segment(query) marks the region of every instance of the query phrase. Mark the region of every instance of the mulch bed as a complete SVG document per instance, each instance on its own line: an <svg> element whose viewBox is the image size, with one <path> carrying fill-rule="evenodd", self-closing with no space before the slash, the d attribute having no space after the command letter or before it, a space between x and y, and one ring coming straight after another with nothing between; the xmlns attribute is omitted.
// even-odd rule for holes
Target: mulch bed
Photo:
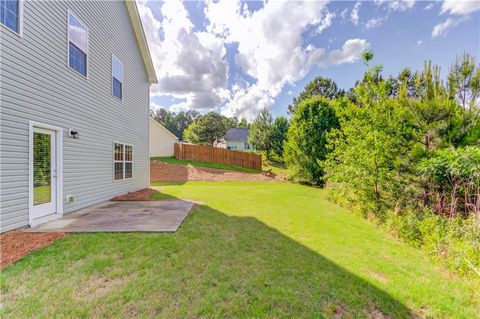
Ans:
<svg viewBox="0 0 480 319"><path fill-rule="evenodd" d="M64 237L68 234L61 232L39 233L32 233L20 231L12 231L0 235L0 268L3 269L35 250L51 245L56 240Z"/></svg>
<svg viewBox="0 0 480 319"><path fill-rule="evenodd" d="M151 199L150 196L151 194L160 193L158 190L150 189L151 188L146 188L141 190L133 192L118 196L112 199L112 201L146 201L157 200L155 199Z"/></svg>

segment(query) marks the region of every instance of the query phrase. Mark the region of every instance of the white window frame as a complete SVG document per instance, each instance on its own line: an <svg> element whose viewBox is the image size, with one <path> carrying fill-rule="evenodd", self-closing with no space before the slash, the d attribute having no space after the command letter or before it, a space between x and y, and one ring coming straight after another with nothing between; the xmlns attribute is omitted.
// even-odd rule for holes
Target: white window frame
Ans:
<svg viewBox="0 0 480 319"><path fill-rule="evenodd" d="M84 78L88 79L89 75L89 42L89 29L85 23L80 19L78 17L74 12L69 9L67 11L66 23L67 23L66 33L67 32L66 36L67 40L67 55L66 60L67 68L72 71L73 71L73 73L78 75ZM69 16L71 15L78 21L79 21L86 30L87 36L87 45L85 55L86 53L86 75L81 74L81 73L69 66L70 48L69 26Z"/></svg>
<svg viewBox="0 0 480 319"><path fill-rule="evenodd" d="M134 149L133 145L117 141L113 141L112 150L113 148L112 165L112 177L114 182L119 182L121 181L133 179L134 175L133 165L134 161ZM115 159L115 145L118 144L123 145L123 159L120 161ZM115 164L118 163L122 163L123 170L122 171L122 175L123 173L122 179L115 179ZM125 171L126 163L131 163L132 165L132 176L127 178L125 176ZM127 161L125 156L126 152L126 146L127 146L131 147L132 151L132 159L131 161Z"/></svg>
<svg viewBox="0 0 480 319"><path fill-rule="evenodd" d="M19 37L23 38L23 18L24 4L24 0L18 0L18 32L11 29L5 25L1 23L0 22L0 26L4 29L5 29Z"/></svg>
<svg viewBox="0 0 480 319"><path fill-rule="evenodd" d="M124 67L122 61L117 57L113 54L112 53L111 70L111 95L121 101L123 101L124 93L124 81L123 79L124 75L124 71L123 73ZM114 77L113 70L114 72L113 64L115 58L120 64L122 68L122 82L121 80L122 91L121 98L120 98L113 93L113 81Z"/></svg>

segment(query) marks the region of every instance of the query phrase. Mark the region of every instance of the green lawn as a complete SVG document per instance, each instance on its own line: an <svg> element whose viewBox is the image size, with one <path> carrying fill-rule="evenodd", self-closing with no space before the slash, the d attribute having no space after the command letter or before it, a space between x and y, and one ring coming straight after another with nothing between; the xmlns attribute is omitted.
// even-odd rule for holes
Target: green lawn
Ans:
<svg viewBox="0 0 480 319"><path fill-rule="evenodd" d="M423 253L392 238L382 229L368 223L361 218L327 201L323 190L287 183L217 182L190 182L183 184L161 184L160 189L168 196L197 200L202 203L187 218L176 234L80 234L68 236L49 247L28 256L2 273L2 317L16 318L37 317L131 317L194 318L199 317L262 318L406 318L414 316L432 318L476 318L480 312L479 281L456 277L428 259Z"/></svg>
<svg viewBox="0 0 480 319"><path fill-rule="evenodd" d="M166 163L173 164L189 164L195 166L212 168L228 170L232 170L244 172L255 173L260 173L260 171L258 170L246 168L230 165L218 163L206 162L193 161L181 160L177 159L174 157L151 157L151 160L158 160Z"/></svg>
<svg viewBox="0 0 480 319"><path fill-rule="evenodd" d="M51 186L49 185L45 185L43 186L38 186L34 187L34 204L40 204L47 203L51 201Z"/></svg>

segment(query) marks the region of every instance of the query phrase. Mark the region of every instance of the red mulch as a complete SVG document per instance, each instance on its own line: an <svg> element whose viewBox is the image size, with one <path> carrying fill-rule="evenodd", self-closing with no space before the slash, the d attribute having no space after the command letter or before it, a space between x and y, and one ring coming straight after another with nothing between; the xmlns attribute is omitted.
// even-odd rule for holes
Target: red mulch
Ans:
<svg viewBox="0 0 480 319"><path fill-rule="evenodd" d="M3 269L33 251L50 245L56 240L65 237L67 233L60 232L38 233L32 233L20 231L12 231L0 235L0 267Z"/></svg>
<svg viewBox="0 0 480 319"><path fill-rule="evenodd" d="M156 200L150 198L150 195L156 193L160 193L158 192L160 191L152 189L146 188L141 190L133 192L118 196L112 199L112 201L145 201Z"/></svg>
<svg viewBox="0 0 480 319"><path fill-rule="evenodd" d="M150 162L150 176L151 182L175 182L198 181L271 181L280 180L273 176L269 176L259 173L252 173L237 171L212 168L180 164L170 164L155 160Z"/></svg>

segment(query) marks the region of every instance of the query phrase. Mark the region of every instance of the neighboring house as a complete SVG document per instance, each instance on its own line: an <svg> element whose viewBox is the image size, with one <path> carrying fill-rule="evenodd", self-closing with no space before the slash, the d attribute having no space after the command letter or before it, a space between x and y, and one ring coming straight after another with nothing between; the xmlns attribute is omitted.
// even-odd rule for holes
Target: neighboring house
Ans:
<svg viewBox="0 0 480 319"><path fill-rule="evenodd" d="M107 200L117 195L149 187L149 123L149 86L157 80L135 1L1 1L0 32L1 39L0 152L0 214L1 232L58 218L67 213Z"/></svg>
<svg viewBox="0 0 480 319"><path fill-rule="evenodd" d="M221 148L225 149L226 147L226 143L224 139L215 139L213 143L213 147L220 148Z"/></svg>
<svg viewBox="0 0 480 319"><path fill-rule="evenodd" d="M225 147L230 150L253 150L253 147L249 143L249 130L242 128L232 128L227 131L224 139L225 141Z"/></svg>
<svg viewBox="0 0 480 319"><path fill-rule="evenodd" d="M165 156L174 156L174 144L178 142L178 138L161 124L150 116L149 123L149 141L150 157Z"/></svg>

